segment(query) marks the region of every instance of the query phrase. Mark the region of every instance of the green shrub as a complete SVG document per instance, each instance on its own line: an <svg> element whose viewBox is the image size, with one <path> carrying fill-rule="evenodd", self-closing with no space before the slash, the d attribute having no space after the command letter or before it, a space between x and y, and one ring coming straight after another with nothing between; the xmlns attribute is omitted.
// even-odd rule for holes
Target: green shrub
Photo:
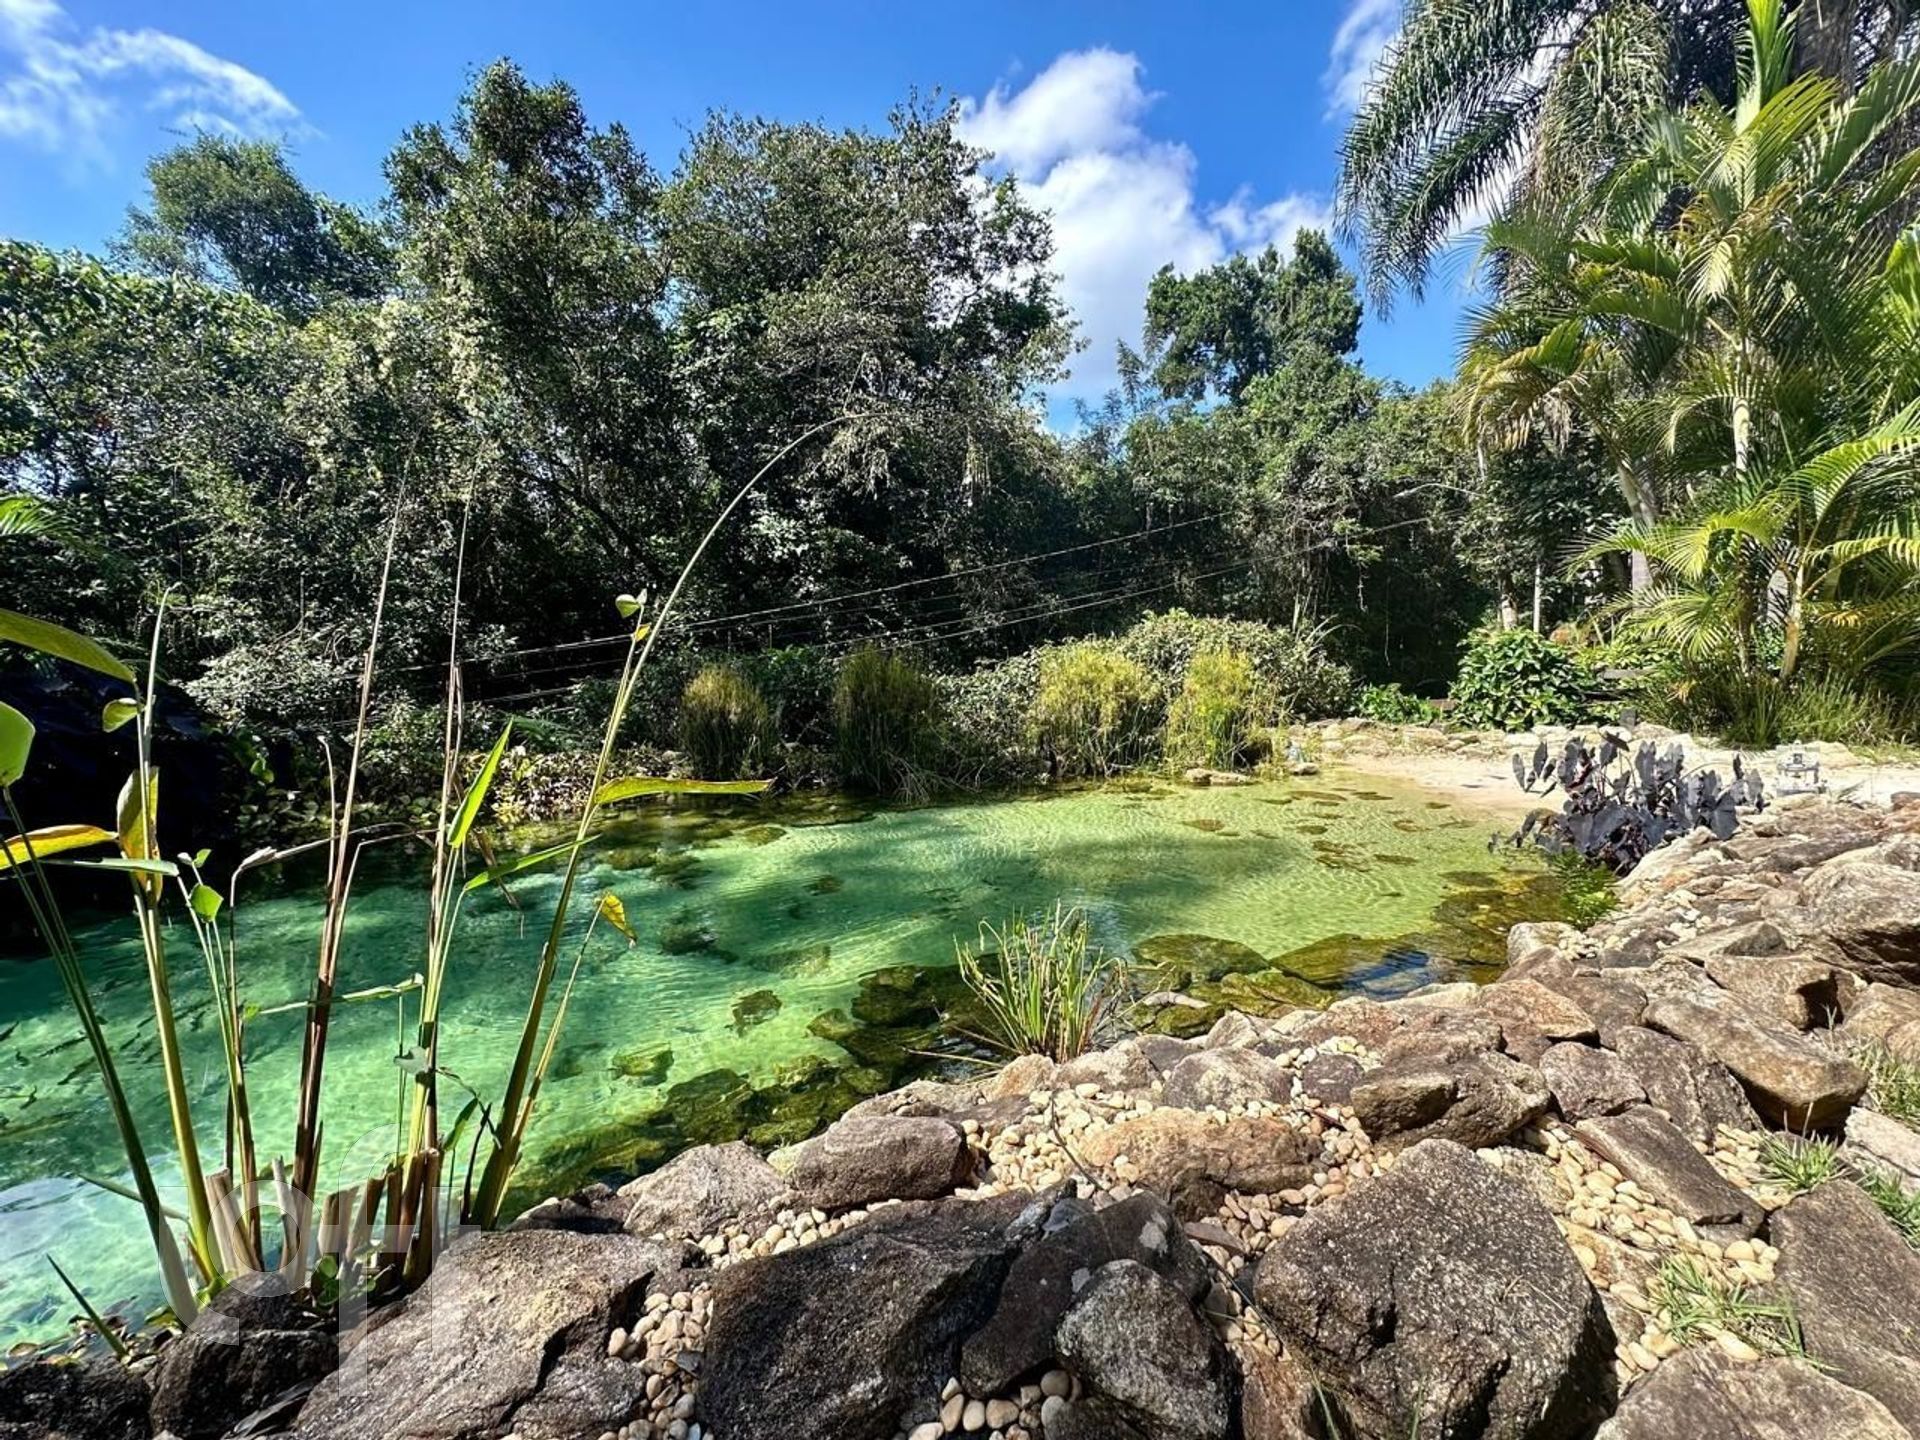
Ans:
<svg viewBox="0 0 1920 1440"><path fill-rule="evenodd" d="M1853 744L1902 743L1912 738L1917 728L1913 706L1872 683L1834 673L1804 673L1788 685L1764 668L1736 669L1725 666L1695 666L1671 661L1657 669L1642 706L1649 718L1678 729L1714 736L1736 745L1763 748L1796 741L1835 741Z"/></svg>
<svg viewBox="0 0 1920 1440"><path fill-rule="evenodd" d="M1165 740L1166 758L1175 765L1231 768L1251 757L1262 727L1271 721L1272 706L1262 699L1251 661L1245 656L1232 650L1209 650L1195 655L1187 666L1180 691L1169 708Z"/></svg>
<svg viewBox="0 0 1920 1440"><path fill-rule="evenodd" d="M1398 683L1365 686L1359 693L1356 703L1357 714L1385 724L1432 724L1440 718L1440 712L1433 702L1405 693Z"/></svg>
<svg viewBox="0 0 1920 1440"><path fill-rule="evenodd" d="M775 727L782 738L806 745L824 745L831 742L836 672L832 659L818 647L794 645L759 652L746 662L747 673L759 687L773 714Z"/></svg>
<svg viewBox="0 0 1920 1440"><path fill-rule="evenodd" d="M1146 668L1105 641L1085 641L1041 652L1037 689L1031 713L1034 727L1043 745L1049 748L1062 775L1107 776L1142 762L1152 753L1159 714L1159 690Z"/></svg>
<svg viewBox="0 0 1920 1440"><path fill-rule="evenodd" d="M1254 676L1280 712L1294 719L1313 719L1348 714L1355 682L1349 668L1330 657L1323 629L1291 630L1254 621L1195 616L1178 609L1144 618L1117 640L1121 652L1148 668L1168 694L1177 693L1195 656L1208 652L1233 651L1247 658Z"/></svg>
<svg viewBox="0 0 1920 1440"><path fill-rule="evenodd" d="M699 777L719 780L756 777L766 771L777 753L777 736L770 708L758 687L742 670L732 664L714 663L702 668L682 693L679 715L679 740Z"/></svg>
<svg viewBox="0 0 1920 1440"><path fill-rule="evenodd" d="M1058 905L1052 915L1036 921L1017 915L1002 929L983 922L977 949L956 946L959 972L978 1003L985 1031L972 1037L1007 1055L1041 1054L1062 1062L1074 1059L1105 1040L1126 999L1127 973L1123 963L1091 942L1086 921L1077 910Z"/></svg>
<svg viewBox="0 0 1920 1440"><path fill-rule="evenodd" d="M848 784L883 795L920 799L929 793L937 751L940 710L938 693L933 681L904 656L868 646L852 653L841 666L834 698L835 740L843 775Z"/></svg>
<svg viewBox="0 0 1920 1440"><path fill-rule="evenodd" d="M1029 783L1043 776L1031 719L1039 688L1040 663L1044 651L1031 651L980 667L969 674L942 676L937 681L942 719L942 750L940 762L941 778L964 787L978 788Z"/></svg>
<svg viewBox="0 0 1920 1440"><path fill-rule="evenodd" d="M1571 652L1528 629L1478 632L1470 641L1451 692L1457 717L1466 725L1514 731L1545 724L1567 724L1579 721L1587 711L1583 673Z"/></svg>

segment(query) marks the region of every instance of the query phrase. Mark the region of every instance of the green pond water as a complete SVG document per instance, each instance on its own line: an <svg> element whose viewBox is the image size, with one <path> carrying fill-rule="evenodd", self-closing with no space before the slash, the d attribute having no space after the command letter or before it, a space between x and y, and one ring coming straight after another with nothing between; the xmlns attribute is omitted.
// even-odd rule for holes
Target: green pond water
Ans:
<svg viewBox="0 0 1920 1440"><path fill-rule="evenodd" d="M554 1073L541 1099L520 1200L657 1163L686 1144L745 1135L765 1145L801 1139L857 1099L940 1065L940 1010L954 1005L953 944L974 939L980 920L1078 904L1102 945L1152 963L1140 990L1177 986L1218 1006L1277 1007L1345 992L1389 994L1436 979L1485 978L1501 958L1508 923L1558 914L1558 889L1536 860L1487 852L1495 822L1380 779L1316 779L1218 790L1135 785L922 809L863 811L819 800L649 812L623 824L594 853L582 894L615 891L640 939L632 948L601 926L583 967ZM73 1309L44 1258L53 1254L97 1305L136 1314L157 1299L138 1208L81 1177L125 1178L100 1086L48 960L0 959L0 1345L61 1334ZM492 891L474 895L462 915L441 1051L444 1064L482 1095L496 1095L511 1057L557 877L533 874L515 883L519 912ZM395 1002L343 1006L335 1017L324 1108L329 1184L376 1173L393 1142L398 1086ZM85 926L77 937L164 1186L167 1125L143 966L129 920ZM347 925L340 988L350 990L402 981L420 967L424 884L412 858L392 853L361 873ZM295 876L241 898L239 922L245 997L266 1007L304 997L316 947L317 877ZM263 1157L287 1145L302 1023L298 1012L262 1017L251 1026L249 1077ZM217 1118L223 1084L214 1025L192 936L176 924L170 950L198 1114ZM1191 1029L1216 1013L1167 1010L1157 1023Z"/></svg>

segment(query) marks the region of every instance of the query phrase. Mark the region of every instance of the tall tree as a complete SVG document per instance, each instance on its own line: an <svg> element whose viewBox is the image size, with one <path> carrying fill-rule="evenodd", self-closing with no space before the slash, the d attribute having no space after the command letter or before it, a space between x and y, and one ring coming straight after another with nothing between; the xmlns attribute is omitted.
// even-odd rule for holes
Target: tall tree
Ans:
<svg viewBox="0 0 1920 1440"><path fill-rule="evenodd" d="M1182 276L1169 265L1154 275L1147 294L1145 335L1148 354L1154 357L1152 380L1168 396L1197 400L1212 392L1237 401L1255 379L1285 365L1302 347L1341 357L1357 346L1361 309L1352 278L1323 234L1306 229L1295 238L1292 258L1285 261L1271 245L1256 257L1240 254L1194 275Z"/></svg>
<svg viewBox="0 0 1920 1440"><path fill-rule="evenodd" d="M293 172L282 149L275 142L206 135L156 156L146 167L153 198L151 210L132 209L118 249L146 269L232 286L271 306L305 318L336 299L366 299L381 293L391 282L392 254L379 228L350 207L312 192Z"/></svg>

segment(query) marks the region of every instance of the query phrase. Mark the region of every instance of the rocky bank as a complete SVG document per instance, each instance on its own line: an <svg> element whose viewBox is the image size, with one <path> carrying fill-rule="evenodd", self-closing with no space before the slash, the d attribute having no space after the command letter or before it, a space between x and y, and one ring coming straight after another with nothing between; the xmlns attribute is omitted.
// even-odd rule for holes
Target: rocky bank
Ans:
<svg viewBox="0 0 1920 1440"><path fill-rule="evenodd" d="M1920 796L1886 809L1801 801L1771 809L1724 843L1702 833L1653 854L1624 886L1624 907L1585 933L1552 924L1515 927L1502 979L1270 1016L1227 1015L1202 1039L1143 1036L1061 1066L1030 1056L975 1084L919 1083L862 1104L817 1138L768 1157L743 1144L700 1147L632 1183L547 1202L506 1232L457 1240L426 1289L347 1336L335 1369L295 1300L231 1292L141 1380L110 1366L34 1366L0 1375L0 1435L105 1440L288 1433L310 1440L610 1440L1300 1440L1304 1437L1539 1440L1920 1440L1920 1254L1859 1182L1920 1189L1920 1133L1875 1107L1870 1065L1920 1060ZM1842 1143L1843 1167L1793 1169L1815 1134Z"/></svg>

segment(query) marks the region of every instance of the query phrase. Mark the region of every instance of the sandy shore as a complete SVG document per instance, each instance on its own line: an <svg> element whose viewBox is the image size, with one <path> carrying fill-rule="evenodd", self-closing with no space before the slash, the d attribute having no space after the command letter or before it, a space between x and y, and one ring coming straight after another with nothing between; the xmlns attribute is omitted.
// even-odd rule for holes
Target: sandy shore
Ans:
<svg viewBox="0 0 1920 1440"><path fill-rule="evenodd" d="M1329 774L1344 772L1387 776L1431 792L1436 797L1518 819L1540 804L1558 805L1557 792L1547 797L1526 794L1514 778L1511 757L1515 752L1530 756L1538 741L1530 736L1511 736L1502 748L1480 740L1463 749L1409 749L1367 742L1391 736L1391 732L1363 732L1338 744L1340 753L1322 755L1321 762ZM1920 792L1920 764L1872 761L1837 745L1809 745L1806 754L1820 757L1825 793L1831 797L1887 805L1898 792ZM1690 765L1730 773L1732 751L1681 736ZM1743 756L1747 763L1757 765L1770 797L1783 794L1780 769L1784 750Z"/></svg>

